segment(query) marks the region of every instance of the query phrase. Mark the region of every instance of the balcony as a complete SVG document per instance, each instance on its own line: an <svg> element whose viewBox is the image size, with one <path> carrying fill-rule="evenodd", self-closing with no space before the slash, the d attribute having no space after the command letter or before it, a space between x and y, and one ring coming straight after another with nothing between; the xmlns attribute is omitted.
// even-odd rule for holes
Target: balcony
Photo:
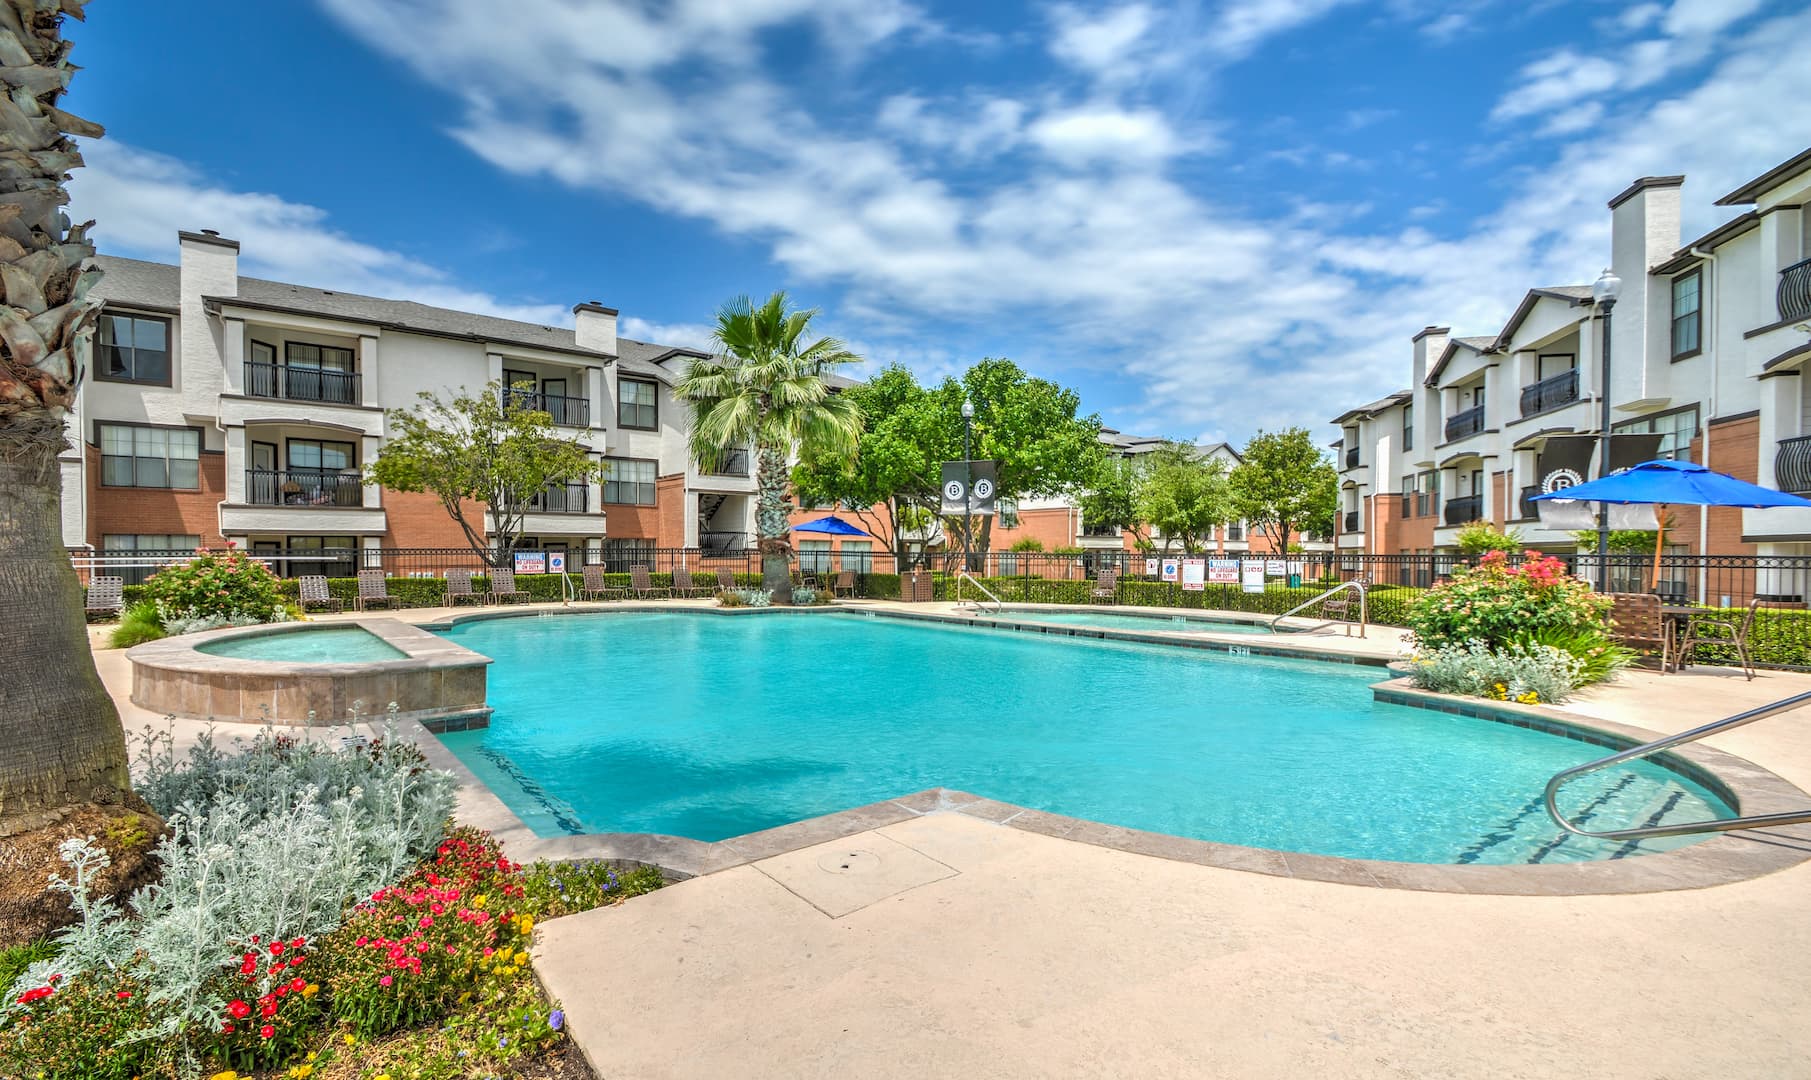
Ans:
<svg viewBox="0 0 1811 1080"><path fill-rule="evenodd" d="M1478 405L1449 417L1444 425L1445 440L1449 442L1475 435L1484 430L1485 410L1484 405Z"/></svg>
<svg viewBox="0 0 1811 1080"><path fill-rule="evenodd" d="M1343 532L1348 533L1354 533L1359 531L1359 512L1355 510L1345 512L1343 519Z"/></svg>
<svg viewBox="0 0 1811 1080"><path fill-rule="evenodd" d="M589 486L583 482L572 482L553 486L531 498L526 508L529 512L583 514L588 512L588 496Z"/></svg>
<svg viewBox="0 0 1811 1080"><path fill-rule="evenodd" d="M1811 495L1811 435L1779 441L1774 465L1776 486L1779 490L1798 495Z"/></svg>
<svg viewBox="0 0 1811 1080"><path fill-rule="evenodd" d="M361 376L356 372L274 363L247 361L243 364L244 392L248 397L353 405L361 404Z"/></svg>
<svg viewBox="0 0 1811 1080"><path fill-rule="evenodd" d="M505 406L529 409L548 413L555 425L580 428L589 427L589 401L585 398L535 392L506 387L503 391Z"/></svg>
<svg viewBox="0 0 1811 1080"><path fill-rule="evenodd" d="M700 462L700 473L707 475L742 477L750 476L750 454L745 448L724 452L713 460Z"/></svg>
<svg viewBox="0 0 1811 1080"><path fill-rule="evenodd" d="M1525 486L1520 490L1518 506L1521 519L1528 520L1538 519L1539 515L1538 506L1531 500L1541 493L1538 485Z"/></svg>
<svg viewBox="0 0 1811 1080"><path fill-rule="evenodd" d="M743 533L735 531L705 531L701 530L699 534L699 547L703 552L710 553L740 551L748 548L747 537Z"/></svg>
<svg viewBox="0 0 1811 1080"><path fill-rule="evenodd" d="M342 509L363 507L364 478L361 473L319 470L251 470L246 471L246 505L323 509Z"/></svg>
<svg viewBox="0 0 1811 1080"><path fill-rule="evenodd" d="M1344 469L1352 469L1358 467L1360 451L1358 446L1354 445L1345 449L1344 454Z"/></svg>
<svg viewBox="0 0 1811 1080"><path fill-rule="evenodd" d="M1780 279L1777 290L1777 307L1782 322L1811 318L1811 259L1806 259L1783 269L1780 273Z"/></svg>
<svg viewBox="0 0 1811 1080"><path fill-rule="evenodd" d="M1522 388L1520 402L1520 416L1528 417L1559 408L1579 400L1579 386L1578 371L1574 368Z"/></svg>
<svg viewBox="0 0 1811 1080"><path fill-rule="evenodd" d="M1481 495L1471 495L1453 498L1447 501L1444 510L1444 523L1449 526L1461 526L1481 519L1483 512L1483 499Z"/></svg>

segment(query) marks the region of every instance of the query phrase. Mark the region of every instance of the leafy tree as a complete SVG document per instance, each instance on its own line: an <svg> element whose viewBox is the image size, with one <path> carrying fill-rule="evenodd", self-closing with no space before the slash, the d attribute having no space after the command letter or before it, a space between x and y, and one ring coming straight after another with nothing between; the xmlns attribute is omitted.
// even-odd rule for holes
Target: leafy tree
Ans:
<svg viewBox="0 0 1811 1080"><path fill-rule="evenodd" d="M1653 555L1660 538L1656 530L1614 530L1609 533L1608 540L1609 552L1617 554ZM1581 550L1595 553L1597 549L1597 532L1593 530L1581 530L1574 533L1574 540ZM1658 522L1664 531L1671 532L1676 528L1674 515L1667 510L1660 517Z"/></svg>
<svg viewBox="0 0 1811 1080"><path fill-rule="evenodd" d="M1215 526L1232 518L1232 499L1226 464L1218 459L1204 459L1196 447L1185 443L1165 442L1147 456L1137 498L1139 515L1162 539L1164 551L1179 542L1185 552L1199 552Z"/></svg>
<svg viewBox="0 0 1811 1080"><path fill-rule="evenodd" d="M475 396L462 389L448 401L424 390L416 408L392 410L387 416L392 433L367 470L369 480L395 491L434 494L463 533L472 549L493 565L502 565L518 538L531 499L553 486L597 478L603 469L574 438L557 436L549 413L524 406L519 397L506 404L503 384L495 380ZM486 530L484 516L488 509L492 527Z"/></svg>
<svg viewBox="0 0 1811 1080"><path fill-rule="evenodd" d="M86 234L93 221L72 227L61 209L69 201L63 182L83 161L72 136L100 138L102 128L56 107L75 70L61 32L64 11L80 16L83 0L33 5L10 0L0 30L9 94L0 98L0 128L7 132L6 167L0 174L0 261L6 303L0 305L0 835L33 850L23 834L37 827L55 828L61 808L90 804L145 806L130 790L125 741L116 708L96 673L84 625L82 591L62 542L60 455L67 446L65 422L90 352L100 306L90 293L102 272L87 267L96 250ZM43 884L44 866L11 869L19 888L0 890L21 904L13 929L19 931L36 900L20 878ZM139 861L114 850L115 872L130 876Z"/></svg>
<svg viewBox="0 0 1811 1080"><path fill-rule="evenodd" d="M693 361L675 385L674 396L692 405L691 452L700 461L753 444L757 455L757 543L762 556L763 585L779 603L790 603L790 461L794 458L819 462L855 454L863 428L863 413L847 395L832 393L824 378L839 366L861 360L838 340L826 337L806 345L803 339L817 310L789 310L787 295L782 290L756 308L746 296L729 302L719 310L713 338L724 352L710 359Z"/></svg>
<svg viewBox="0 0 1811 1080"><path fill-rule="evenodd" d="M1241 463L1232 469L1229 479L1235 515L1260 529L1272 541L1275 551L1285 551L1292 537L1303 532L1331 535L1337 510L1337 471L1306 428L1295 427L1272 433L1260 432L1245 445Z"/></svg>
<svg viewBox="0 0 1811 1080"><path fill-rule="evenodd" d="M1148 522L1141 501L1141 495L1147 479L1146 463L1123 455L1109 454L1078 499L1085 530L1127 531L1132 533L1137 544L1142 548L1149 543Z"/></svg>
<svg viewBox="0 0 1811 1080"><path fill-rule="evenodd" d="M1499 531L1495 526L1487 522L1480 521L1471 523L1460 529L1455 536L1456 545L1462 555L1478 555L1493 551L1502 551L1508 553L1519 553L1523 548L1522 538L1518 530Z"/></svg>

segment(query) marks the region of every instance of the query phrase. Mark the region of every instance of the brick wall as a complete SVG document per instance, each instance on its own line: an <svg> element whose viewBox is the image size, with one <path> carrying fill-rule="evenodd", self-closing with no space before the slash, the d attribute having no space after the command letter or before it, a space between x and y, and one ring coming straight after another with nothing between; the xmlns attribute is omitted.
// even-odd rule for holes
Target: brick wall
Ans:
<svg viewBox="0 0 1811 1080"><path fill-rule="evenodd" d="M657 478L654 523L656 546L662 548L679 548L685 546L685 524L690 500L686 491L684 473L678 473Z"/></svg>
<svg viewBox="0 0 1811 1080"><path fill-rule="evenodd" d="M1692 443L1692 459L1703 463L1705 437L1710 439L1710 468L1751 483L1758 483L1759 416L1751 416L1708 425ZM1667 537L1668 546L1681 545L1694 554L1733 555L1753 555L1757 550L1755 545L1742 542L1742 511L1738 508L1709 508L1708 547L1699 551L1699 517L1703 510L1697 507L1668 507L1673 526Z"/></svg>
<svg viewBox="0 0 1811 1080"><path fill-rule="evenodd" d="M1064 507L1021 511L1018 516L1018 527L1009 529L1002 528L997 517L990 535L990 548L995 551L1008 551L1015 542L1028 538L1039 540L1046 551L1077 546L1074 531L1079 520L1079 512ZM975 526L978 534L981 524L978 518Z"/></svg>
<svg viewBox="0 0 1811 1080"><path fill-rule="evenodd" d="M385 546L403 548L466 548L468 543L463 531L453 520L438 498L432 494L398 492L384 489L381 496L388 526L384 539ZM482 532L483 526L483 512L480 504L474 504L466 510L468 520Z"/></svg>
<svg viewBox="0 0 1811 1080"><path fill-rule="evenodd" d="M176 491L167 489L102 487L100 452L97 446L86 445L87 466L88 542L99 548L104 535L196 535L205 544L219 545L225 542L219 531L219 504L225 497L225 454L203 451L199 458L200 491Z"/></svg>

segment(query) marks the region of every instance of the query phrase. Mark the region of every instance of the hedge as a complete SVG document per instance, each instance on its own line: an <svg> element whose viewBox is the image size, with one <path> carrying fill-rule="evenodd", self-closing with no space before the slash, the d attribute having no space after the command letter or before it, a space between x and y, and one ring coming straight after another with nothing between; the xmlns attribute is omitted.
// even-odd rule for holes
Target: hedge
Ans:
<svg viewBox="0 0 1811 1080"><path fill-rule="evenodd" d="M389 594L398 598L402 607L409 608L446 606L446 581L437 577L408 577L392 576L385 579ZM561 575L519 575L515 578L517 587L539 602L558 602L563 598ZM357 578L328 578L329 594L340 600L350 609L358 596ZM126 585L122 591L126 606L147 598L144 585ZM603 576L607 586L627 589L631 579L628 573L608 573ZM649 573L650 583L657 588L671 588L671 573ZM292 600L299 600L299 584L294 578L282 581L283 594ZM694 584L714 590L717 584L715 574L698 573L693 576ZM758 587L759 574L737 574L736 580L739 587ZM476 594L488 590L488 576L474 573L471 586ZM582 584L578 574L569 574L569 579L575 592Z"/></svg>

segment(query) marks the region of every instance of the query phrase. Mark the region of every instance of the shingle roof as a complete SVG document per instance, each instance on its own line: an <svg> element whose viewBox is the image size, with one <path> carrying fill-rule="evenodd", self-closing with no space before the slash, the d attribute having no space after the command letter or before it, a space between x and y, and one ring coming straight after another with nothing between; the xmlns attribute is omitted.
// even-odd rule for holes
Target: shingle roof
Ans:
<svg viewBox="0 0 1811 1080"><path fill-rule="evenodd" d="M1412 398L1413 390L1404 389L1362 406L1349 410L1333 420L1333 424L1341 424L1350 419L1368 417Z"/></svg>

